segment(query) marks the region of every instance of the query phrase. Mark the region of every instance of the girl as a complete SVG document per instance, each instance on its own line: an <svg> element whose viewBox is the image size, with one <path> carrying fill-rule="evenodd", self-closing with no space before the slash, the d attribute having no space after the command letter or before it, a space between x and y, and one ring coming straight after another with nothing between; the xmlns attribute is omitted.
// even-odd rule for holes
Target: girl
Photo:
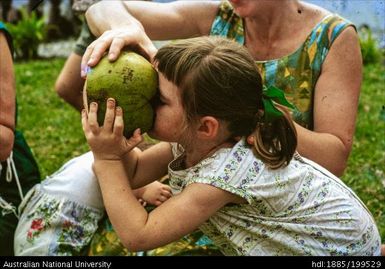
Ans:
<svg viewBox="0 0 385 269"><path fill-rule="evenodd" d="M159 73L160 104L157 109L155 123L150 135L164 141L143 152L135 151L135 146L143 140L138 129L128 141L123 136L123 111L112 98L108 100L104 124L101 128L96 121L97 103L92 103L88 112L82 111L83 129L94 156L93 169L97 176L108 215L117 233L125 246L132 251L151 249L172 242L193 231L198 227L218 246L225 255L380 255L380 237L372 216L357 196L337 178L323 168L295 152L297 143L295 128L287 113L277 109L271 100L289 106L280 90L273 88L262 91L261 78L253 59L245 48L233 42L220 38L201 37L174 42L161 48L155 56L155 63ZM170 185L175 195L150 213L144 210L130 190L142 186L163 175L168 169ZM249 146L244 138L253 136L254 146Z"/></svg>

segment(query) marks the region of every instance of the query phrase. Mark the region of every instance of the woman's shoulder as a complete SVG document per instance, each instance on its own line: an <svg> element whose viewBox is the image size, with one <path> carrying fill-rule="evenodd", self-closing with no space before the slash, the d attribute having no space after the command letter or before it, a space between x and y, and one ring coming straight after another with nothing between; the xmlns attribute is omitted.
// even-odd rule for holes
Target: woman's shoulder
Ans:
<svg viewBox="0 0 385 269"><path fill-rule="evenodd" d="M336 13L334 13L326 9L316 5L309 3L303 3L304 7L308 10L308 15L307 19L304 20L304 23L307 23L307 21L313 20L313 25L316 25L316 27L328 27L339 28L346 25L346 26L353 25L353 23L347 19Z"/></svg>
<svg viewBox="0 0 385 269"><path fill-rule="evenodd" d="M356 31L354 24L348 20L335 13L332 13L324 9L317 7L315 7L311 13L316 14L315 18L304 20L304 24L307 21L311 21L311 25L314 25L310 31L305 42L308 51L313 51L312 47L315 46L318 48L318 52L324 56L324 49L320 48L325 48L329 49L333 43L342 32L351 26Z"/></svg>

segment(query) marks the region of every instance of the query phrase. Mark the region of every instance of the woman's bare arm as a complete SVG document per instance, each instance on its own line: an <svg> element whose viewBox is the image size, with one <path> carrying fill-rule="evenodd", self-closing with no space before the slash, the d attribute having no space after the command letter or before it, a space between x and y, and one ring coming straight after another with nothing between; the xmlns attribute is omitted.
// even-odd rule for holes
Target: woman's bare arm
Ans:
<svg viewBox="0 0 385 269"><path fill-rule="evenodd" d="M132 46L149 59L151 59L156 52L155 48L152 44L151 40L166 40L191 37L209 34L210 29L218 9L219 2L207 1L179 1L167 3L156 3L141 1L102 1L90 7L86 13L87 22L93 34L100 37L90 45L83 57L82 66L92 66L96 65L105 51L109 50L109 59L113 61L117 58L121 50L125 46Z"/></svg>
<svg viewBox="0 0 385 269"><path fill-rule="evenodd" d="M357 32L350 26L336 39L331 48L323 65L321 75L316 85L314 97L314 131L311 131L297 125L298 139L298 151L305 157L318 163L336 175L341 176L346 166L352 145L355 128L355 124L362 78L362 60Z"/></svg>
<svg viewBox="0 0 385 269"><path fill-rule="evenodd" d="M13 63L11 53L6 39L3 33L0 30L0 49L1 53L0 62L0 161L6 160L9 156L12 150L14 142L15 116L15 82L13 70Z"/></svg>

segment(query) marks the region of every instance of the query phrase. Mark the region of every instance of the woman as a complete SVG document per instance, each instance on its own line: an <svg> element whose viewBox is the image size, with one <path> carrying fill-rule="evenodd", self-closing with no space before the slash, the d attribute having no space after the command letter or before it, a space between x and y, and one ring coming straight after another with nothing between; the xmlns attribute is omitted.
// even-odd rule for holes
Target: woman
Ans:
<svg viewBox="0 0 385 269"><path fill-rule="evenodd" d="M129 1L125 2L101 2L91 7L85 14L92 33L100 37L89 46L82 60L82 75L86 76L86 67L96 65L103 53L109 49L109 60L115 60L124 46L131 46L151 59L157 51L150 40L164 40L184 38L203 35L225 35L245 45L259 65L265 84L278 86L284 89L288 99L298 108L292 113L298 135L298 151L304 156L316 162L338 176L343 174L352 145L361 81L362 62L358 38L354 26L345 20L319 7L299 1L273 1L234 0L221 2L205 1L179 1L166 4Z"/></svg>
<svg viewBox="0 0 385 269"><path fill-rule="evenodd" d="M40 175L38 166L27 143L21 131L15 130L17 121L17 110L16 101L15 80L13 70L13 49L12 38L4 24L0 22L0 89L0 213L0 241L3 245L0 249L0 256L9 256L14 254L13 250L14 234L18 220L17 208L26 193L32 186L40 181Z"/></svg>

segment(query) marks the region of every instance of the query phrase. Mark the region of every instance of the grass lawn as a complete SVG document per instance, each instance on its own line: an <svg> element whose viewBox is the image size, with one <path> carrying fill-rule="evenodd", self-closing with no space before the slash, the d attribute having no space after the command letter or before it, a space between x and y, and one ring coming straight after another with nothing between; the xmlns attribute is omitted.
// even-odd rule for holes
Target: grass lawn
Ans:
<svg viewBox="0 0 385 269"><path fill-rule="evenodd" d="M25 63L16 63L15 68L17 84L17 91L19 110L19 117L18 128L24 132L25 136L35 155L43 178L55 171L66 161L88 150L88 146L84 137L80 121L80 114L57 96L53 88L56 79L64 63L65 59L56 59L52 60L42 60ZM364 79L360 101L356 132L352 153L350 157L348 168L343 178L344 182L353 189L366 204L374 216L379 227L383 242L385 242L385 67L380 65L373 65L364 67Z"/></svg>

